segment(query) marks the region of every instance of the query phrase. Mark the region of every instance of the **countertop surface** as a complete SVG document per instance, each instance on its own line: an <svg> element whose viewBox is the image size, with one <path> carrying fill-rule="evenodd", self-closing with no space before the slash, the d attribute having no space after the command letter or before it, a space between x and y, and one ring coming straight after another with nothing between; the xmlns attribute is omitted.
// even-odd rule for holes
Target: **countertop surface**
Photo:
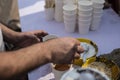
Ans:
<svg viewBox="0 0 120 80"><path fill-rule="evenodd" d="M108 53L112 51L113 49L120 48L120 18L111 8L109 9L104 10L101 23L99 29L96 31L91 31L86 35L82 35L77 32L73 33L67 33L64 28L64 24L62 23L56 22L55 20L51 21L47 21L45 18L44 5L44 0L18 0L19 6L19 10L21 23L22 31L27 31L40 30L44 30L48 32L49 34L53 34L58 36L61 37L65 37L67 36L77 38L86 38L90 39L97 44L99 49L98 54L98 55ZM49 64L47 64L37 69L30 73L29 74L29 80L50 80L49 78L53 79L54 77L54 76L51 72L51 68Z"/></svg>

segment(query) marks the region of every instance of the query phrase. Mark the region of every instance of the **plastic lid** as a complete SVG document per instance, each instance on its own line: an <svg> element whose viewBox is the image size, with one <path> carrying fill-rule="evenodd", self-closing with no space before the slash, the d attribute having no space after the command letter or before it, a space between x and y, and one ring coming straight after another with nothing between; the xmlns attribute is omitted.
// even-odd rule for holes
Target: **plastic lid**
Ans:
<svg viewBox="0 0 120 80"><path fill-rule="evenodd" d="M90 1L79 1L78 4L82 6L92 6L93 3Z"/></svg>
<svg viewBox="0 0 120 80"><path fill-rule="evenodd" d="M70 11L76 10L77 8L77 6L76 5L68 4L63 6L63 10Z"/></svg>

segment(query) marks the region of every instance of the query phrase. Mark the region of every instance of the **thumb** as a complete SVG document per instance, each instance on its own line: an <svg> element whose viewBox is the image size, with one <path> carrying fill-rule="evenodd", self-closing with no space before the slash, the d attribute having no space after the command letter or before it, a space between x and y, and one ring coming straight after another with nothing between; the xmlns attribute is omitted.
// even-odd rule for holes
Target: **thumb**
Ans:
<svg viewBox="0 0 120 80"><path fill-rule="evenodd" d="M30 35L26 37L34 40L38 42L42 41L35 35Z"/></svg>

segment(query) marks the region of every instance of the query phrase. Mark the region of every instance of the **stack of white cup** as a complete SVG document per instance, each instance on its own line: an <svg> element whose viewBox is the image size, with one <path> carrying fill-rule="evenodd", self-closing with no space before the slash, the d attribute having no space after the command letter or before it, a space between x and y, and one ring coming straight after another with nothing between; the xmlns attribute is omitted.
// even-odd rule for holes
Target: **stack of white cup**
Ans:
<svg viewBox="0 0 120 80"><path fill-rule="evenodd" d="M62 22L63 20L63 8L62 10L63 6L63 0L55 0L55 20L58 22Z"/></svg>
<svg viewBox="0 0 120 80"><path fill-rule="evenodd" d="M87 1L83 0L82 0L78 2L78 14L79 18L78 19L78 23L79 27L78 27L80 35L81 34L86 34L90 31L89 30L91 24L92 14L93 7L92 9L92 2L90 1L85 0Z"/></svg>
<svg viewBox="0 0 120 80"><path fill-rule="evenodd" d="M76 26L76 18L77 10L77 6L73 4L67 4L63 6L63 16L64 20L65 30L68 32L75 32Z"/></svg>
<svg viewBox="0 0 120 80"><path fill-rule="evenodd" d="M77 0L64 0L64 5L68 4L72 4L76 5L77 4Z"/></svg>
<svg viewBox="0 0 120 80"><path fill-rule="evenodd" d="M93 30L97 30L100 25L101 18L103 13L103 9L105 1L103 0L91 0L93 4L93 10L92 23L90 29Z"/></svg>

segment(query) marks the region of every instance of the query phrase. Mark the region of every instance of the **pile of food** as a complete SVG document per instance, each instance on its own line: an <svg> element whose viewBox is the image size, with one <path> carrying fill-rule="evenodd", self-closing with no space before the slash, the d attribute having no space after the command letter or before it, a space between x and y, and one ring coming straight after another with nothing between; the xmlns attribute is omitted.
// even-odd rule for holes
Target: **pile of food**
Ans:
<svg viewBox="0 0 120 80"><path fill-rule="evenodd" d="M101 55L98 57L103 57L109 60L113 60L119 67L120 69L120 48L116 49L114 49L111 53L103 54L105 55Z"/></svg>
<svg viewBox="0 0 120 80"><path fill-rule="evenodd" d="M112 73L111 68L108 67L105 63L99 62L94 62L90 64L89 63L88 67L96 69L104 73L108 76L110 77L108 78L112 78Z"/></svg>
<svg viewBox="0 0 120 80"><path fill-rule="evenodd" d="M115 62L119 67L120 69L120 48L116 49L114 49L111 53L103 54L105 55L101 55L98 57L103 57L109 60L111 60ZM120 80L120 75L119 73L119 78L116 80Z"/></svg>
<svg viewBox="0 0 120 80"><path fill-rule="evenodd" d="M55 67L56 70L63 71L68 70L70 67L70 65L66 64L56 64Z"/></svg>

